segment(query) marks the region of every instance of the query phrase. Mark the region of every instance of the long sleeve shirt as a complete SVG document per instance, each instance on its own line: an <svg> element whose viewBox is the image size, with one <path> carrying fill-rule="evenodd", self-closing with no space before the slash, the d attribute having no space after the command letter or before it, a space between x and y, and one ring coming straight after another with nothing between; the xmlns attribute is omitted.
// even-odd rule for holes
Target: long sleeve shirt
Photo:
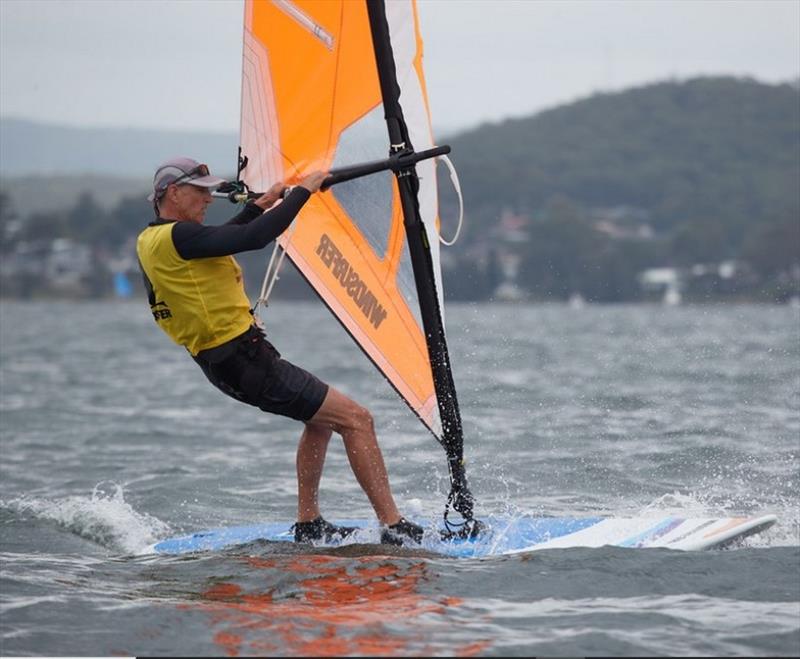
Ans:
<svg viewBox="0 0 800 659"><path fill-rule="evenodd" d="M193 259L231 255L242 252L262 249L285 231L310 196L310 192L299 186L294 188L280 204L265 212L253 203L247 204L242 211L226 223L218 226L208 226L194 222L176 221L172 233L172 240L179 255L185 259ZM174 221L160 217L151 225L155 225Z"/></svg>

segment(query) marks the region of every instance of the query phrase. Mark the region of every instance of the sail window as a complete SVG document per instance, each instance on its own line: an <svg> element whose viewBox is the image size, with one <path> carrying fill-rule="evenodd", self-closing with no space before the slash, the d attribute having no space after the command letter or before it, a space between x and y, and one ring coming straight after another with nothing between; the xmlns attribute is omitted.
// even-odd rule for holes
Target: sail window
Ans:
<svg viewBox="0 0 800 659"><path fill-rule="evenodd" d="M378 257L383 259L387 249L392 216L393 176L392 172L383 172L336 185L330 189L336 200L359 228ZM361 162L384 159L388 156L386 127L383 106L380 104L370 112L344 130L340 136L332 166L334 169Z"/></svg>

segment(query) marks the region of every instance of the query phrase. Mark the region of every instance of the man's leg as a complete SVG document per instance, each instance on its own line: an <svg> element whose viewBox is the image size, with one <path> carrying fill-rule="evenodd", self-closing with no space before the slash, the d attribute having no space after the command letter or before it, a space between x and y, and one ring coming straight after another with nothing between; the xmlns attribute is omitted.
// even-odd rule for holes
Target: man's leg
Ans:
<svg viewBox="0 0 800 659"><path fill-rule="evenodd" d="M375 433L372 416L368 411L336 390L331 386L322 405L307 426L321 426L331 429L342 435L351 468L373 507L380 522L386 525L392 525L398 522L401 517L392 496L385 466ZM324 451L318 463L314 463L314 452L309 450L308 454L321 474ZM315 473L312 468L304 476L313 487ZM315 491L319 481L319 474L316 474L316 486L311 488ZM302 483L299 488L301 490L307 485ZM303 438L307 437L308 430L304 433ZM302 477L298 469L298 478Z"/></svg>
<svg viewBox="0 0 800 659"><path fill-rule="evenodd" d="M296 464L298 485L298 522L312 521L320 516L318 500L319 485L328 445L332 432L330 427L308 422L302 435L297 450Z"/></svg>

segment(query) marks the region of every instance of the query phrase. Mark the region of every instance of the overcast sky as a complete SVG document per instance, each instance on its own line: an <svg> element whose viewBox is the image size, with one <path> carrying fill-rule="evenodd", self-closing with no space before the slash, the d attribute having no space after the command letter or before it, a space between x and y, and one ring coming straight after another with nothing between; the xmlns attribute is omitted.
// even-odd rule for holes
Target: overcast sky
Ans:
<svg viewBox="0 0 800 659"><path fill-rule="evenodd" d="M447 130L528 114L601 91L615 90L658 80L720 74L750 76L766 82L786 82L800 76L800 0L560 0L419 0L419 6L426 51L425 64L434 125ZM0 115L82 126L125 126L238 132L242 14L242 0L0 0Z"/></svg>

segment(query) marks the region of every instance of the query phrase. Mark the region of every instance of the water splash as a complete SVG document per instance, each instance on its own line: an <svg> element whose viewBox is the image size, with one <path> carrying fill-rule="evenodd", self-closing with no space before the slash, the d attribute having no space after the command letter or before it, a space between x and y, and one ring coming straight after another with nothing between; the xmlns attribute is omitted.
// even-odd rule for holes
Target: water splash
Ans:
<svg viewBox="0 0 800 659"><path fill-rule="evenodd" d="M95 486L90 497L75 496L57 500L22 496L8 501L0 501L0 507L24 514L30 514L39 519L51 521L74 534L113 550L131 554L138 553L170 532L169 525L146 513L140 513L124 500L123 486L109 481L103 481Z"/></svg>
<svg viewBox="0 0 800 659"><path fill-rule="evenodd" d="M642 517L659 516L666 514L673 514L685 517L725 516L725 512L715 508L710 508L708 502L694 494L687 494L675 491L659 497L641 508L637 515Z"/></svg>

